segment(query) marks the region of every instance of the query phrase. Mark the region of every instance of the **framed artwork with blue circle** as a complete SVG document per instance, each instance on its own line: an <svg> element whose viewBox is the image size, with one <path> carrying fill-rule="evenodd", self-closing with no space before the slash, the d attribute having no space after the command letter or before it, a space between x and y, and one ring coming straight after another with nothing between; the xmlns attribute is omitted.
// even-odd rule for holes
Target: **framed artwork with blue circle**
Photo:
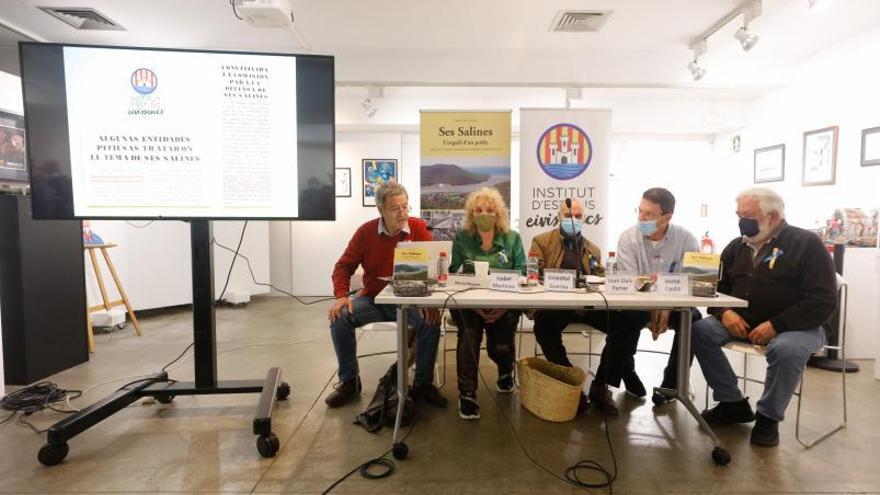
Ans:
<svg viewBox="0 0 880 495"><path fill-rule="evenodd" d="M398 159L362 159L363 207L376 206L376 192L381 185L392 180L399 181Z"/></svg>

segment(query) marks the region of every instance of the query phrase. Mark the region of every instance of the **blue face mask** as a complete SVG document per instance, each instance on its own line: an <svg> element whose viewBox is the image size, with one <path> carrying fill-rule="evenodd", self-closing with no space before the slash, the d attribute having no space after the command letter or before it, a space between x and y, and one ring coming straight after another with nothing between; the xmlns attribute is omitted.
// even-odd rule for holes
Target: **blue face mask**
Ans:
<svg viewBox="0 0 880 495"><path fill-rule="evenodd" d="M749 238L756 236L760 233L760 225L758 221L754 219L748 218L739 218L739 228L742 235Z"/></svg>
<svg viewBox="0 0 880 495"><path fill-rule="evenodd" d="M643 236L649 236L655 233L658 229L657 224L657 220L651 220L647 221L638 221L638 229Z"/></svg>
<svg viewBox="0 0 880 495"><path fill-rule="evenodd" d="M582 224L580 221L571 219L563 219L561 222L561 226L562 230L567 236L572 237L580 235Z"/></svg>

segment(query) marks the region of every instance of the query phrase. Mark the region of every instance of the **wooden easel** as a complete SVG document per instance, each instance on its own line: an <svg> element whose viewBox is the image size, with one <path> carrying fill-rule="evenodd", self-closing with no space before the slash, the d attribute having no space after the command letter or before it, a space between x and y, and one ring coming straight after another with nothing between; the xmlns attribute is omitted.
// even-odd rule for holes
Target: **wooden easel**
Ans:
<svg viewBox="0 0 880 495"><path fill-rule="evenodd" d="M109 311L113 307L124 305L135 329L138 336L142 335L139 324L113 264L107 251L108 248L116 247L115 243L107 243L103 244L84 244L83 247L88 253L90 257L98 284L102 298L103 304L88 307L87 316L87 326L89 351L94 353L94 340L93 331L90 314L93 312L105 310ZM100 249L104 260L109 269L121 299L113 301L109 300L106 289L97 260L95 253L95 249Z"/></svg>

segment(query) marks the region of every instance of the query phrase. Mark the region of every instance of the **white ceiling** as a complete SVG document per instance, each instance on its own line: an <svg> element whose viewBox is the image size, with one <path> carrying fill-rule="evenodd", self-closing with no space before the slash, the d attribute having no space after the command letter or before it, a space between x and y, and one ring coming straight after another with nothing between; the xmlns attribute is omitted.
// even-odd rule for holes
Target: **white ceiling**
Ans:
<svg viewBox="0 0 880 495"><path fill-rule="evenodd" d="M450 86L578 86L600 88L712 88L750 97L786 83L801 62L819 50L880 24L880 0L836 0L822 12L810 12L807 0L764 0L763 14L749 26L762 38L752 52L744 53L732 36L740 21L734 21L709 40L709 54L702 60L709 73L700 83L691 82L685 66L690 59L689 42L745 0L448 0L440 3L423 0L292 0L298 34L286 29L255 29L234 18L228 0L0 0L0 23L41 40L57 42L289 52L328 54L337 56L336 73L339 85ZM78 31L40 11L37 6L92 6L126 27L127 31ZM552 33L547 29L559 9L613 10L612 15L599 33ZM23 36L0 32L0 70L17 73L14 43Z"/></svg>

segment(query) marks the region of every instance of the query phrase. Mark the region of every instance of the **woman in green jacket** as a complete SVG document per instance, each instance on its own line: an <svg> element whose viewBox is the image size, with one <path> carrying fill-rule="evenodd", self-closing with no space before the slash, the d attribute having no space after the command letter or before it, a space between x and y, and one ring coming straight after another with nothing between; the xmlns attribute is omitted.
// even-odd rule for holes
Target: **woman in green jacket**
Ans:
<svg viewBox="0 0 880 495"><path fill-rule="evenodd" d="M452 310L452 316L458 329L457 370L459 389L459 414L462 419L478 419L480 415L476 396L480 348L483 332L486 331L488 356L498 365L497 392L510 394L514 388L513 374L515 350L514 336L520 315L519 311L488 308ZM490 269L512 269L525 273L526 259L519 234L510 229L509 210L497 189L485 187L471 193L466 200L464 229L457 234L453 242L450 272L457 272L461 268L468 273L474 273L474 262L484 261L489 263Z"/></svg>

